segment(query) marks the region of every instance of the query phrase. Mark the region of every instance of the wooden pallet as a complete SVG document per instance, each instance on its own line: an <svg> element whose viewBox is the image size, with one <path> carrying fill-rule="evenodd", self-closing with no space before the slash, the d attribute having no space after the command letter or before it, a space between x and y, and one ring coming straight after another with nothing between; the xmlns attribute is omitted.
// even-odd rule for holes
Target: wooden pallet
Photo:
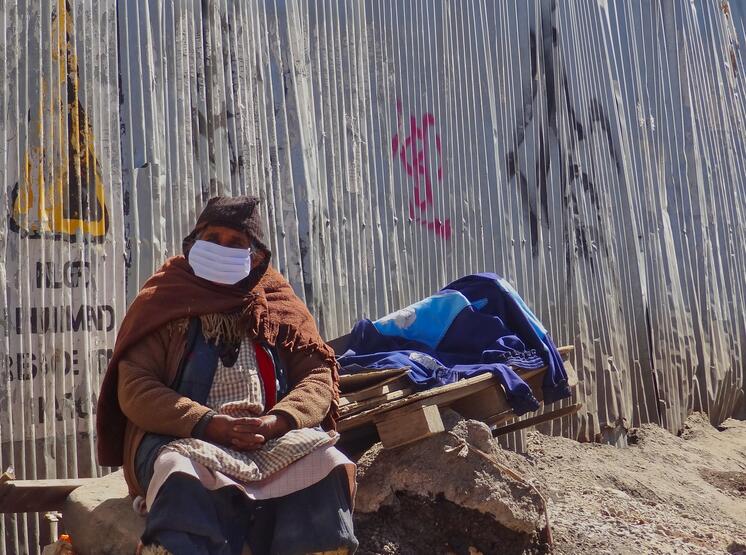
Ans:
<svg viewBox="0 0 746 555"><path fill-rule="evenodd" d="M496 426L516 417L506 399L504 390L493 374L484 374L451 384L395 399L377 398L378 403L372 408L344 416L339 422L338 429L342 434L361 427L374 425L384 448L392 448L407 444L440 432L444 429L440 411L446 408L452 408L467 418L481 420ZM518 373L531 388L538 400L543 401L542 385L546 368ZM571 388L577 384L577 376L570 362L565 362ZM558 350L565 360L572 353L573 347L563 347Z"/></svg>

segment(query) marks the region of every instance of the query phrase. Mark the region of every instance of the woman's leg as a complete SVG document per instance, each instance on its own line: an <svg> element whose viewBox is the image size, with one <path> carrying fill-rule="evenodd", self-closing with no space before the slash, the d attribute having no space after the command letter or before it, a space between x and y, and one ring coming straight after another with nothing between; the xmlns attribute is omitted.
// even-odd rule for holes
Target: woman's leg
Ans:
<svg viewBox="0 0 746 555"><path fill-rule="evenodd" d="M235 488L227 487L212 491L207 489L196 479L184 474L176 473L169 477L161 487L147 516L146 527L142 540L144 544L160 544L175 555L227 555L240 554L243 547L245 536L252 517L253 503Z"/></svg>
<svg viewBox="0 0 746 555"><path fill-rule="evenodd" d="M271 551L273 555L297 555L318 552L344 550L353 554L359 544L354 534L351 503L346 469L338 466L323 480L305 489L272 501L274 513L274 535Z"/></svg>

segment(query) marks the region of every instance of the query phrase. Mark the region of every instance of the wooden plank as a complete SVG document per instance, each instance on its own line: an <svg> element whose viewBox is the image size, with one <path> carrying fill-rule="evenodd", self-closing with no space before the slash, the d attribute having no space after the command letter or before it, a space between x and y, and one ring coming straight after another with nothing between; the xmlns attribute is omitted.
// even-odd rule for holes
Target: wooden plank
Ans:
<svg viewBox="0 0 746 555"><path fill-rule="evenodd" d="M566 345L568 346L562 346L557 348L558 351L560 355L563 360L567 360L569 357L574 351L574 346L570 345Z"/></svg>
<svg viewBox="0 0 746 555"><path fill-rule="evenodd" d="M350 403L346 405L341 405L339 411L340 417L343 418L374 408L388 402L403 398L414 393L416 389L410 388L396 390L373 398L354 403Z"/></svg>
<svg viewBox="0 0 746 555"><path fill-rule="evenodd" d="M361 372L353 374L344 374L340 376L340 390L345 394L351 392L374 386L379 383L389 378L402 376L408 372L408 368L393 368L391 369L384 369Z"/></svg>
<svg viewBox="0 0 746 555"><path fill-rule="evenodd" d="M41 512L61 509L62 505L69 494L79 487L94 482L96 478L76 479L23 480L11 480L0 484L0 513Z"/></svg>
<svg viewBox="0 0 746 555"><path fill-rule="evenodd" d="M534 426L541 423L577 413L583 405L579 403L549 412L504 426L494 429L492 433L494 437L511 433L523 429Z"/></svg>
<svg viewBox="0 0 746 555"><path fill-rule="evenodd" d="M487 424L491 427L495 426L500 425L508 421L513 420L517 417L515 413L512 410L508 410L483 420Z"/></svg>
<svg viewBox="0 0 746 555"><path fill-rule="evenodd" d="M496 384L495 386L482 390L458 400L451 404L451 408L466 418L485 421L499 414L513 412L507 401L504 389L501 384ZM522 372L519 375L524 381L539 377L543 380L545 369L540 369Z"/></svg>
<svg viewBox="0 0 746 555"><path fill-rule="evenodd" d="M340 407L344 406L348 404L366 400L374 397L378 397L397 390L411 388L413 384L411 380L406 377L407 370L403 370L401 374L392 376L376 384L354 391L344 394L340 399Z"/></svg>
<svg viewBox="0 0 746 555"><path fill-rule="evenodd" d="M377 428L383 447L389 449L405 445L444 431L444 425L437 405L422 406L417 411L393 411L387 414L387 418L376 423Z"/></svg>
<svg viewBox="0 0 746 555"><path fill-rule="evenodd" d="M456 400L450 407L466 419L480 420L483 421L498 414L510 409L503 388L499 384L484 389L466 397Z"/></svg>

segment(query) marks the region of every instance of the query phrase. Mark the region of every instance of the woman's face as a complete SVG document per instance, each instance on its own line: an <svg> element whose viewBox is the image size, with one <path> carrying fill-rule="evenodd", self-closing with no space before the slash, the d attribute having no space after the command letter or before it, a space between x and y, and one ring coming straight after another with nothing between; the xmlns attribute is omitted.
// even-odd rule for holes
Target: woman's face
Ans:
<svg viewBox="0 0 746 555"><path fill-rule="evenodd" d="M234 248L243 248L248 249L252 247L253 241L247 234L228 227L217 225L207 225L195 238L205 241L211 242L222 246ZM252 268L257 267L265 258L264 253L260 250L252 250L251 258Z"/></svg>
<svg viewBox="0 0 746 555"><path fill-rule="evenodd" d="M217 225L208 225L197 235L197 239L214 243L222 246L234 248L250 248L252 243L251 239L244 233L228 227Z"/></svg>

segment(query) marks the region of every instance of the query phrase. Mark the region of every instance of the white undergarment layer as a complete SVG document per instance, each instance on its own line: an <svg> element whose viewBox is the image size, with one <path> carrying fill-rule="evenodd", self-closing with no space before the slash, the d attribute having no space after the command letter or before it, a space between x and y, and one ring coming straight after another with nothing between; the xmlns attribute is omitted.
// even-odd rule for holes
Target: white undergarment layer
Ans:
<svg viewBox="0 0 746 555"><path fill-rule="evenodd" d="M354 501L356 490L356 482L355 478L356 466L350 459L332 445L317 449L269 477L261 481L241 483L218 471L213 471L181 454L172 451L164 450L156 458L153 475L146 496L146 508L151 507L159 490L171 474L178 472L192 476L199 480L207 489L214 490L224 487L237 487L253 500L260 500L281 497L304 489L322 480L336 467L344 466L347 472L350 491L350 498Z"/></svg>

